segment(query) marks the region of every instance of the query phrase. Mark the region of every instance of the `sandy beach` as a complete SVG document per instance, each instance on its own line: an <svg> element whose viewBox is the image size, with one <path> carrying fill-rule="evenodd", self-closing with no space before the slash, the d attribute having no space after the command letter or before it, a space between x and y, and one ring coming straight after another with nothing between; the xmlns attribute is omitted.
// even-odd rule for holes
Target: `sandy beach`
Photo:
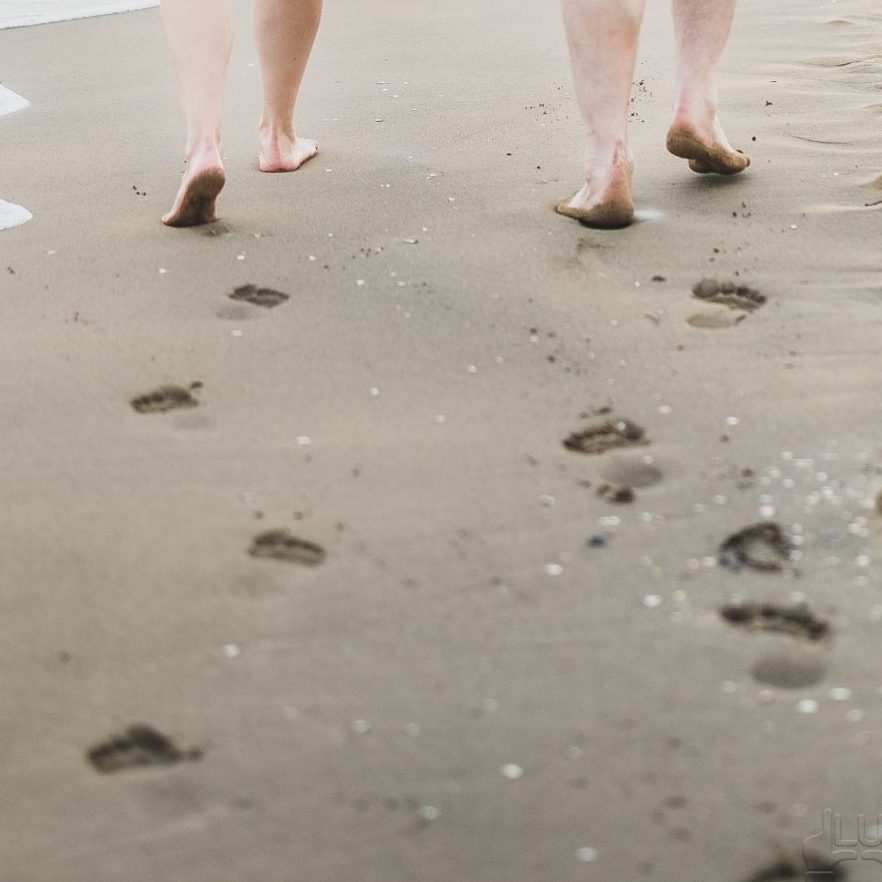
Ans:
<svg viewBox="0 0 882 882"><path fill-rule="evenodd" d="M803 877L803 840L820 831L825 808L841 814L846 831L880 811L875 765L882 742L882 517L874 505L882 486L882 284L878 254L882 196L882 14L870 0L742 2L725 62L723 120L731 140L753 156L749 173L730 180L698 177L664 150L674 61L668 8L649 8L631 105L638 224L618 233L587 230L551 210L580 184L581 131L555 4L329 2L302 97L297 128L319 142L322 154L293 176L256 172L259 81L246 3L236 0L238 31L229 82L225 139L229 178L215 226L184 231L160 225L180 177L183 130L156 9L0 32L0 80L32 105L0 120L0 196L31 211L29 223L0 232L0 424L3 440L0 581L2 882L575 882L592 879L764 882ZM879 878L873 861L850 861L849 880ZM760 521L781 532L739 533Z"/></svg>

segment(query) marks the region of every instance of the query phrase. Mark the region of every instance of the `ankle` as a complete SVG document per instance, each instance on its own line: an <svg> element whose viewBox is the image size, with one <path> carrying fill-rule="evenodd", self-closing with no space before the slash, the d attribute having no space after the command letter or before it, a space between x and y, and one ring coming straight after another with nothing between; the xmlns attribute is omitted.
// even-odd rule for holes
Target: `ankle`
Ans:
<svg viewBox="0 0 882 882"><path fill-rule="evenodd" d="M276 143L284 140L295 141L295 133L293 120L284 120L280 121L270 117L265 114L259 125L259 135L265 140Z"/></svg>
<svg viewBox="0 0 882 882"><path fill-rule="evenodd" d="M674 120L679 123L701 127L712 125L717 116L718 100L716 89L700 89L680 87L674 109Z"/></svg>
<svg viewBox="0 0 882 882"><path fill-rule="evenodd" d="M587 179L605 177L622 170L630 172L633 165L632 154L627 144L623 139L609 142L589 144L585 153L585 163L586 175Z"/></svg>
<svg viewBox="0 0 882 882"><path fill-rule="evenodd" d="M185 155L187 162L202 159L221 162L221 152L220 137L218 132L209 132L205 133L201 133L188 139Z"/></svg>

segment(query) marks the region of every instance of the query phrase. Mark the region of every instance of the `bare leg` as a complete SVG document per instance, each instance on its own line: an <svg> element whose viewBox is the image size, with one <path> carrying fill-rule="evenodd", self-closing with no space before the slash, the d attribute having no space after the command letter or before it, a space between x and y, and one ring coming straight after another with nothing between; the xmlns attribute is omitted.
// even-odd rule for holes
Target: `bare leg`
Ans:
<svg viewBox="0 0 882 882"><path fill-rule="evenodd" d="M563 0L563 11L578 104L586 127L585 184L574 196L557 204L557 211L589 225L612 228L625 226L633 220L634 207L631 194L632 159L627 143L627 123L629 103L639 32L644 10L644 0Z"/></svg>
<svg viewBox="0 0 882 882"><path fill-rule="evenodd" d="M261 64L265 104L259 132L260 147L259 166L262 172L294 171L317 153L317 145L314 141L296 136L294 120L294 110L302 81L321 18L322 0L254 0L253 7L254 30Z"/></svg>
<svg viewBox="0 0 882 882"><path fill-rule="evenodd" d="M186 156L187 166L182 183L170 212L163 217L163 222L171 226L190 226L212 222L215 218L215 200L224 184L224 172L220 144L220 127L225 76L232 44L233 21L231 0L161 0L161 11L187 126Z"/></svg>
<svg viewBox="0 0 882 882"><path fill-rule="evenodd" d="M731 146L717 118L718 98L718 73L720 60L728 39L734 15L735 0L672 0L678 52L678 79L674 119L668 135L668 149L672 154L688 159L691 170L701 173L737 174L749 166L749 158Z"/></svg>

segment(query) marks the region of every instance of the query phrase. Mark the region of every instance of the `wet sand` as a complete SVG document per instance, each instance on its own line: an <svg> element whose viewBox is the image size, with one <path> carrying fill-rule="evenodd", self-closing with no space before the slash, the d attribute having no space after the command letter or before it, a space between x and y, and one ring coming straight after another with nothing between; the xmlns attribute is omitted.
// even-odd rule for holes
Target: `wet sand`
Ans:
<svg viewBox="0 0 882 882"><path fill-rule="evenodd" d="M257 174L259 94L253 47L242 26L232 64L226 135L228 178L216 226L183 232L160 225L178 183L181 130L156 11L0 32L4 84L33 105L1 121L0 195L33 211L29 224L0 233L2 508L3 879L18 882L357 880L361 882L568 882L590 878L772 880L832 808L849 819L877 813L876 760L882 734L882 538L874 497L882 486L879 236L879 13L869 1L743 3L726 63L724 125L753 161L743 177L698 177L664 151L673 60L666 9L650 9L633 100L634 191L641 222L624 231L590 231L553 213L553 204L579 186L580 129L556 10L499 3L408 4L406 12L375 0L329 3L298 120L323 153L293 176Z"/></svg>

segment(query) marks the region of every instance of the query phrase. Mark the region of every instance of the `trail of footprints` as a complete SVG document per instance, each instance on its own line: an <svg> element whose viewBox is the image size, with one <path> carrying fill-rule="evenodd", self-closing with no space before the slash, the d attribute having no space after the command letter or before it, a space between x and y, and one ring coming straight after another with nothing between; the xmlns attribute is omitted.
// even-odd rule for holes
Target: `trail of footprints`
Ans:
<svg viewBox="0 0 882 882"><path fill-rule="evenodd" d="M170 738L151 726L139 723L130 726L124 731L86 750L86 761L99 773L108 774L148 767L167 767L202 759L203 749L198 747L182 749ZM264 531L255 536L247 552L252 557L311 567L316 567L324 563L327 555L325 549L317 544L294 535L285 528ZM198 381L185 385L167 384L132 398L129 404L137 414L164 414L174 411L198 407L201 403L198 395L204 384ZM248 284L235 289L228 298L268 309L274 308L289 300L289 295L274 289Z"/></svg>

